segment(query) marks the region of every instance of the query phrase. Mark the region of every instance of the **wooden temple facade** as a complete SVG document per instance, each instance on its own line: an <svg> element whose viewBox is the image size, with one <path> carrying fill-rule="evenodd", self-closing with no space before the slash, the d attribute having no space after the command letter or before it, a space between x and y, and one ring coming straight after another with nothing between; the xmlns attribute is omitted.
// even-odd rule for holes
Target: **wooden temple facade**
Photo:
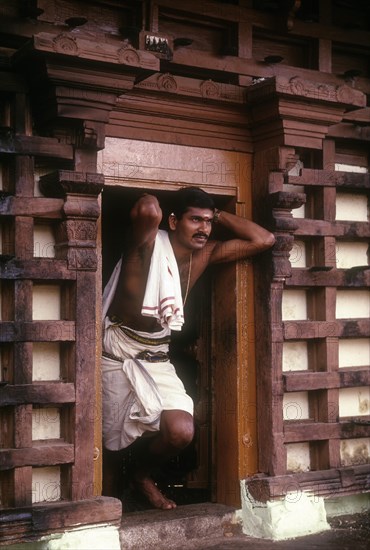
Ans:
<svg viewBox="0 0 370 550"><path fill-rule="evenodd" d="M250 263L222 266L202 282L188 315L195 327L191 342L197 414L196 464L184 483L188 490L203 490L207 500L239 507L241 483L258 503L284 497L290 491L303 491L323 498L362 494L370 490L370 422L368 214L370 115L370 48L369 7L366 1L312 0L174 2L169 0L4 0L0 6L0 266L1 281L0 472L0 546L38 539L45 534L83 524L120 524L121 503L101 495L100 379L99 374L101 287L113 264L127 209L139 190L155 192L166 205L173 191L184 185L199 185L214 196L218 206L250 217L276 233L275 247Z"/></svg>

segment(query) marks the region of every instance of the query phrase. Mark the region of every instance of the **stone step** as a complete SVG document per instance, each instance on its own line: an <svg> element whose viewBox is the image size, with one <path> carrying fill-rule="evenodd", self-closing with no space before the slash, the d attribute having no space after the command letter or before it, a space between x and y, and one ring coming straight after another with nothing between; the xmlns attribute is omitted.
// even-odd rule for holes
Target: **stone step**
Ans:
<svg viewBox="0 0 370 550"><path fill-rule="evenodd" d="M148 510L123 514L120 530L120 541L122 550L146 550L154 548L162 550L194 548L202 540L206 541L210 538L221 537L232 537L241 533L241 525L237 519L235 509L225 505L209 503L203 503L179 506L175 509L166 511L156 510Z"/></svg>

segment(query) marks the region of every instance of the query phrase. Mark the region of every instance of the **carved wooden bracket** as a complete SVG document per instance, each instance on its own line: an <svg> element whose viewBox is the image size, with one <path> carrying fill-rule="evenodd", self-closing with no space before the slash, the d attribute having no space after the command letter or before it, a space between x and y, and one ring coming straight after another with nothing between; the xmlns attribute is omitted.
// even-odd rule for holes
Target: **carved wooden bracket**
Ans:
<svg viewBox="0 0 370 550"><path fill-rule="evenodd" d="M328 132L330 126L341 122L346 111L366 106L366 97L362 92L346 85L335 85L313 82L296 77L289 79L283 76L271 78L250 87L247 92L247 96L254 128L254 137L257 149L262 149L281 145L296 146L298 142L303 147L321 149L323 140Z"/></svg>
<svg viewBox="0 0 370 550"><path fill-rule="evenodd" d="M276 240L275 244L272 250L272 276L275 281L291 277L291 264L289 260L289 254L292 248L294 240L293 233L297 229L298 225L291 212L292 209L298 208L304 204L306 200L305 194L279 191L270 194L269 199L272 209L272 215Z"/></svg>

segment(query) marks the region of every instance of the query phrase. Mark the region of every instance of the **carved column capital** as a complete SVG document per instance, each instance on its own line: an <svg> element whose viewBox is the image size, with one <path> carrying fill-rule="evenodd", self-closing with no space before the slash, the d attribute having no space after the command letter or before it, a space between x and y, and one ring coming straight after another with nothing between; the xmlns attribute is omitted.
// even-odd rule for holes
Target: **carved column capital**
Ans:
<svg viewBox="0 0 370 550"><path fill-rule="evenodd" d="M63 208L64 219L57 228L56 235L56 256L60 259L66 259L69 269L95 271L97 267L96 243L97 235L97 222L100 212L98 198L104 183L104 178L102 174L92 174L62 170L40 177L40 189L46 196L63 197L65 202Z"/></svg>

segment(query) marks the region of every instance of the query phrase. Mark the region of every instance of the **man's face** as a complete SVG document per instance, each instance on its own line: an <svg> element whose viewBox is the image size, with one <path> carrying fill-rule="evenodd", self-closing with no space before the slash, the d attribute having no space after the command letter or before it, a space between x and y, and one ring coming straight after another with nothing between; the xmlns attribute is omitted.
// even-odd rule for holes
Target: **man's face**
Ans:
<svg viewBox="0 0 370 550"><path fill-rule="evenodd" d="M206 244L210 235L212 227L212 222L214 213L211 209L207 209L194 207L189 207L180 220L179 220L174 216L170 215L170 227L174 232L174 236L181 245L192 250L202 249Z"/></svg>

